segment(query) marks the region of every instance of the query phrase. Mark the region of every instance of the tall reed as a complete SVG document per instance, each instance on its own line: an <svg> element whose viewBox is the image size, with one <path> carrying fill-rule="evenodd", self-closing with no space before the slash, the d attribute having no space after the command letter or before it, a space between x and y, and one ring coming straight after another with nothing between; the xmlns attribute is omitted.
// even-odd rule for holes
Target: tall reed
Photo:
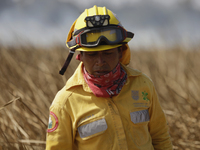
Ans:
<svg viewBox="0 0 200 150"><path fill-rule="evenodd" d="M30 47L0 47L0 132L0 149L5 150L9 149L14 150L36 150L45 149L45 141L49 112L49 107L57 91L62 88L67 80L73 73L79 63L74 57L65 75L62 76L58 73L62 66L68 54L68 50L64 47L58 46L49 49ZM199 69L200 63L199 59L200 53L198 49L194 48L189 51L183 50L184 48L178 46L167 50L166 49L158 50L156 48L152 48L149 50L140 49L132 51L131 62L129 66L142 71L146 74L153 80L159 96L161 104L166 114L168 121L174 149L186 149L191 150L200 149L200 134L199 136L200 128L200 99L200 71Z"/></svg>

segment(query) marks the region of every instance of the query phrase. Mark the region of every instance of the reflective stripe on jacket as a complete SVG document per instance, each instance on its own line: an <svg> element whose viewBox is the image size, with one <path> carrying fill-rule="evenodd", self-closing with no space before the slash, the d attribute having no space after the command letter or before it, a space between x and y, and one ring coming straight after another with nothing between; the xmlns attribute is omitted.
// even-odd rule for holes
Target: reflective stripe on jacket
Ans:
<svg viewBox="0 0 200 150"><path fill-rule="evenodd" d="M123 66L124 70L126 71L128 76L126 84L123 87L119 95L109 98L96 97L92 92L84 80L81 68L82 63L81 63L71 78L67 82L65 86L58 92L50 108L50 116L46 142L46 150L74 150L78 149L83 150L154 150L172 150L172 146L168 130L167 122L164 114L159 102L153 83L147 76L136 70Z"/></svg>

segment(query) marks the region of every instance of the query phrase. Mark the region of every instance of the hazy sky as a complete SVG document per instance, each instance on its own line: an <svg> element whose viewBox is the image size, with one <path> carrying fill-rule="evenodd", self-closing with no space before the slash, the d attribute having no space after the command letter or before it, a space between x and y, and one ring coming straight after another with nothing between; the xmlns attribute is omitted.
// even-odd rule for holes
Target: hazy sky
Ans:
<svg viewBox="0 0 200 150"><path fill-rule="evenodd" d="M99 6L105 6L115 12L125 28L135 33L135 37L129 44L137 47L138 46L145 46L154 45L165 46L178 43L188 45L196 43L194 42L199 42L200 38L199 23L200 25L200 0L122 0L112 0L108 2L108 0L35 0L0 0L0 44L17 44L15 43L25 44L29 43L35 45L51 45L55 43L59 43L65 45L65 40L70 27L75 19L83 12L85 8L90 8L95 4Z"/></svg>

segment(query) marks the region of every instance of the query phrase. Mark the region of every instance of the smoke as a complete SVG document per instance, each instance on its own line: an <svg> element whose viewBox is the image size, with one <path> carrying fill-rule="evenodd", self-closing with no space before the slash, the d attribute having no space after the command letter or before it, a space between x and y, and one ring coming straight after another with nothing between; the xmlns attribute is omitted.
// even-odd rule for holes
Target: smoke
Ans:
<svg viewBox="0 0 200 150"><path fill-rule="evenodd" d="M0 11L0 36L1 44L21 44L25 43L37 45L47 45L57 43L66 38L67 33L74 19L78 17L79 13L76 7L68 3L62 3L54 1L33 1L31 2L22 2L12 3L9 5L6 4L7 8Z"/></svg>
<svg viewBox="0 0 200 150"><path fill-rule="evenodd" d="M65 41L69 30L72 24L79 15L83 12L85 8L90 8L95 4L99 6L105 6L117 14L118 18L126 29L135 33L135 38L129 43L135 47L142 46L147 46L151 45L166 46L177 44L186 44L186 45L198 43L200 39L199 27L200 21L200 3L196 0L185 1L181 0L166 1L150 0L152 1L140 0L113 0L114 4L105 0L100 1L86 0L13 0L0 1L0 44L4 45L29 44L37 46L50 46L54 44L60 44L65 45Z"/></svg>

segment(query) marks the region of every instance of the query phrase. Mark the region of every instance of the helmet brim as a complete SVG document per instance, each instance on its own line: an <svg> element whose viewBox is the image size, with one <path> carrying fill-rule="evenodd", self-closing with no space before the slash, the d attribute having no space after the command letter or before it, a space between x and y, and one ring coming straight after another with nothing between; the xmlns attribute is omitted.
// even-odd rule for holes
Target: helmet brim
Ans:
<svg viewBox="0 0 200 150"><path fill-rule="evenodd" d="M90 47L81 47L76 49L76 51L102 51L111 49L116 48L122 46L122 44L117 44L115 45L99 45L96 47L88 48Z"/></svg>

